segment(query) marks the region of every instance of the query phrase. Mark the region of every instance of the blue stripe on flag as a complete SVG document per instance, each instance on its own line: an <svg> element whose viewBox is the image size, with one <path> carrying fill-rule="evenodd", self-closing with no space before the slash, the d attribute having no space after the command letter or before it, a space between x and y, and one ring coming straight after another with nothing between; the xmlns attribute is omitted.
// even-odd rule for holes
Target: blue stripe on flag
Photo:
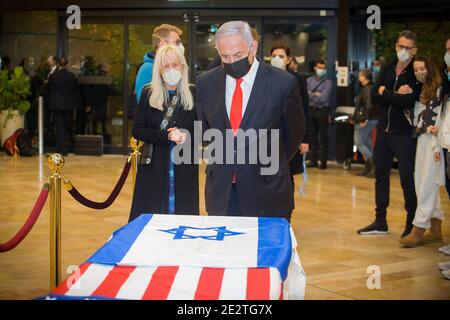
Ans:
<svg viewBox="0 0 450 320"><path fill-rule="evenodd" d="M285 278L286 280L288 268L292 254L292 245L290 231L290 226L286 219L261 217L258 220L258 256L257 267L277 267L284 282Z"/></svg>
<svg viewBox="0 0 450 320"><path fill-rule="evenodd" d="M153 214L141 214L141 215L128 224L114 232L112 239L106 243L92 256L86 262L102 264L114 265L120 262L125 256L137 238L144 228L152 218Z"/></svg>

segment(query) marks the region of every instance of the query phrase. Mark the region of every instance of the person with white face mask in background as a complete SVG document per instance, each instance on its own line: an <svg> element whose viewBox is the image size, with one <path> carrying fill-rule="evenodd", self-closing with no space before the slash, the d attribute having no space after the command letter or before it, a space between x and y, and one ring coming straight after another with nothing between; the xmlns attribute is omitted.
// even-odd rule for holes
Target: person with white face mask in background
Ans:
<svg viewBox="0 0 450 320"><path fill-rule="evenodd" d="M320 148L320 164L319 169L327 169L328 147L328 130L330 118L330 108L329 103L332 86L332 82L327 76L326 65L324 61L320 60L315 63L314 70L316 74L306 79L309 97L309 103L311 111L310 161L309 166L312 167L318 167L319 150Z"/></svg>
<svg viewBox="0 0 450 320"><path fill-rule="evenodd" d="M296 77L304 112L305 120L305 135L298 151L289 164L294 190L295 190L294 179L294 175L304 173L303 160L309 150L309 134L311 119L309 104L309 99L306 81L298 72L288 69L288 66L293 58L290 54L290 48L282 43L280 43L273 46L270 51L271 57L271 65L280 69L285 70Z"/></svg>
<svg viewBox="0 0 450 320"><path fill-rule="evenodd" d="M135 113L132 134L134 138L144 143L137 175L130 217L130 221L145 212L151 212L157 214L199 214L198 175L198 165L194 160L192 151L190 163L175 164L171 156L174 145L188 143L193 144L193 135L196 112L194 105L194 87L188 83L188 67L184 55L175 45L165 45L157 51L153 68L153 75L151 83L144 87L141 98Z"/></svg>
<svg viewBox="0 0 450 320"><path fill-rule="evenodd" d="M415 140L412 135L413 129L413 114L414 106L420 92L420 86L414 74L413 65L413 58L417 51L417 36L413 31L405 30L400 33L395 46L397 54L397 59L385 65L381 70L377 81L372 89L372 104L380 107L380 113L377 126L377 137L374 151L375 173L375 194L376 210L375 221L367 226L357 231L360 235L383 234L388 234L387 213L390 195L390 175L394 156L397 160L407 214L405 228L402 234L402 238L408 235L412 229L417 205L417 200L414 183L414 158Z"/></svg>
<svg viewBox="0 0 450 320"><path fill-rule="evenodd" d="M415 180L415 188L417 196L417 207L413 223L414 227L409 235L400 239L400 244L406 247L414 247L425 243L442 242L441 222L443 218L443 212L441 208L439 192L439 187L444 185L444 166L442 149L438 137L433 134L433 130L439 126L439 112L441 108L440 94L441 86L441 78L437 69L431 59L427 57L419 57L415 59L413 66L416 78L422 85L419 100L416 102L414 116L414 133L418 138L416 151L415 170L414 176ZM400 94L405 94L409 91L400 91ZM429 233L425 234L426 229L430 229Z"/></svg>

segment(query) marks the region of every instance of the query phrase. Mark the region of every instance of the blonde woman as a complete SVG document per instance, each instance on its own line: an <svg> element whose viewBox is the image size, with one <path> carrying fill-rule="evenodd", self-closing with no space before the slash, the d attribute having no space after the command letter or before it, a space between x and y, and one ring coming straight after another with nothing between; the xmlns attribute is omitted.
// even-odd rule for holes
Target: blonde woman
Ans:
<svg viewBox="0 0 450 320"><path fill-rule="evenodd" d="M132 136L136 139L144 142L141 159L138 169L130 216L130 221L143 213L168 214L199 214L198 175L198 166L193 160L189 163L175 164L171 155L171 151L176 144L191 143L193 139L189 139L185 130L189 131L192 138L196 113L194 105L193 87L188 82L188 67L183 54L179 48L173 45L167 45L160 48L156 53L151 83L144 88L134 118Z"/></svg>

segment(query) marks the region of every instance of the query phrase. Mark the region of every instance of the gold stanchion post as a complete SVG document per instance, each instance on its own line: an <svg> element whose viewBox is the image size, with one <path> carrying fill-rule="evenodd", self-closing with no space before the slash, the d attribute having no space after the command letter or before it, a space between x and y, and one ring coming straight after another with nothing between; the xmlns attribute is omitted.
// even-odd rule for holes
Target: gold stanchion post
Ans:
<svg viewBox="0 0 450 320"><path fill-rule="evenodd" d="M57 287L61 281L61 180L62 180L60 172L64 165L64 158L59 153L55 153L49 156L48 161L49 168L53 171L50 177L50 288L53 289Z"/></svg>
<svg viewBox="0 0 450 320"><path fill-rule="evenodd" d="M140 154L139 150L143 143L142 141L139 141L132 137L130 139L130 145L133 150L130 156L131 165L132 173L132 186L134 192L138 163Z"/></svg>

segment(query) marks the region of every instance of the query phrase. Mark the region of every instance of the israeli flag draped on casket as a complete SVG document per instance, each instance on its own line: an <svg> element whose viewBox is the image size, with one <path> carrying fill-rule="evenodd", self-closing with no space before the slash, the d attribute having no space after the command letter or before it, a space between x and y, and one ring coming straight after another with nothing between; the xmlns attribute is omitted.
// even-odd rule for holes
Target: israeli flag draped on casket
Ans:
<svg viewBox="0 0 450 320"><path fill-rule="evenodd" d="M167 299L205 299L209 298L228 299L244 299L254 297L273 299L303 299L306 279L296 251L296 240L289 223L282 218L199 216L142 214L132 222L114 232L112 236L82 267L84 273L79 280L86 287L72 289L60 288L53 292L73 296L108 296L116 298L125 298L144 299L148 298ZM268 293L261 293L267 289Z"/></svg>

